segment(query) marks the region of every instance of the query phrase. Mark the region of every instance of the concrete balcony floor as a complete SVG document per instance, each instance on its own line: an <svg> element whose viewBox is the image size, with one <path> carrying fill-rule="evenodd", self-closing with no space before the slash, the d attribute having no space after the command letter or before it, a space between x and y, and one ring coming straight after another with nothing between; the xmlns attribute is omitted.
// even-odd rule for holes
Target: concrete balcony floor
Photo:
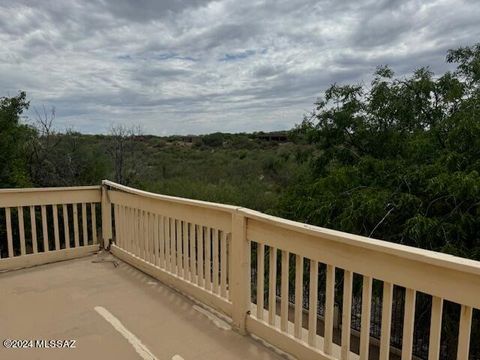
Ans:
<svg viewBox="0 0 480 360"><path fill-rule="evenodd" d="M248 336L242 336L229 329L228 323L214 316L186 297L128 265L108 255L96 255L88 257L20 270L0 273L0 339L76 340L75 349L43 348L8 349L0 345L0 359L156 359L160 360L241 359L283 359L280 355ZM113 259L119 264L116 268L113 263Z"/></svg>

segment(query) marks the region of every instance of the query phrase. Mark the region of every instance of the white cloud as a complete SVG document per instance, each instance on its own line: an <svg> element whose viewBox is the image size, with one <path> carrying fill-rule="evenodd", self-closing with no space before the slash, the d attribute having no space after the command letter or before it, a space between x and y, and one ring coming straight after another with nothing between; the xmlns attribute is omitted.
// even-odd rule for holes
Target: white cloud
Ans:
<svg viewBox="0 0 480 360"><path fill-rule="evenodd" d="M303 113L311 109L316 97L333 82L368 81L376 65L391 64L398 74L405 74L420 66L431 65L434 71L444 71L447 67L444 62L446 49L472 44L480 38L480 3L466 0L408 1L371 0L346 2L330 1L237 1L231 0L209 1L190 0L146 1L111 0L105 1L4 2L0 0L0 95L15 94L19 89L27 91L33 106L56 106L59 128L71 127L84 132L106 132L112 123L140 123L145 132L159 134L287 129L301 120Z"/></svg>

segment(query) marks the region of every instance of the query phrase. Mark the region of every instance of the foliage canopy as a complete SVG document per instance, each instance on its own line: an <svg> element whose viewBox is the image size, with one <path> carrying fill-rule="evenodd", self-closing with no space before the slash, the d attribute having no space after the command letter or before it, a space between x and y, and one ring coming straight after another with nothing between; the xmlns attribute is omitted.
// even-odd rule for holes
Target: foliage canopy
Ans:
<svg viewBox="0 0 480 360"><path fill-rule="evenodd" d="M60 186L98 184L102 178L113 178L131 185L163 193L245 206L300 221L414 246L480 259L480 44L448 51L447 60L455 69L437 77L427 68L418 69L411 76L398 78L388 66L378 67L370 85L332 85L316 103L314 112L288 134L291 141L283 144L261 140L258 134L214 134L185 137L177 136L162 138L132 134L126 132L89 136L70 131L64 134L53 131L52 122L55 114L38 114L37 125L33 127L21 119L29 104L24 91L13 97L0 98L0 187L40 186Z"/></svg>
<svg viewBox="0 0 480 360"><path fill-rule="evenodd" d="M283 216L327 227L429 249L480 259L480 44L448 51L447 62L456 64L456 69L437 78L428 68L420 68L406 78L396 78L393 70L386 66L378 67L370 86L333 84L318 101L312 114L296 127L295 132L317 147L309 160L309 167L292 185L283 198L280 211Z"/></svg>

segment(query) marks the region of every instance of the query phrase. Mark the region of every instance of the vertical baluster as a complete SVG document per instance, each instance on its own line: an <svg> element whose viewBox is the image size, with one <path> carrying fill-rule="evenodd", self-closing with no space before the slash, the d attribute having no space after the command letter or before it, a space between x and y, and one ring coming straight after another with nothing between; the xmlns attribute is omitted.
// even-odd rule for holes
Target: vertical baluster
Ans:
<svg viewBox="0 0 480 360"><path fill-rule="evenodd" d="M341 360L348 360L350 351L351 325L351 318L352 296L352 290L353 272L344 269L343 303L342 310L342 330L341 334L342 338L341 343Z"/></svg>
<svg viewBox="0 0 480 360"><path fill-rule="evenodd" d="M120 237L121 239L120 228L120 223L119 206L118 204L114 204L114 212L115 232L115 244L118 246L120 246L120 241L121 243Z"/></svg>
<svg viewBox="0 0 480 360"><path fill-rule="evenodd" d="M327 265L326 285L325 306L325 322L324 345L324 352L329 355L333 354L332 353L333 329L334 306L335 286L335 267L332 265Z"/></svg>
<svg viewBox="0 0 480 360"><path fill-rule="evenodd" d="M152 263L154 262L153 257L154 250L153 249L153 217L151 212L146 212L146 223L145 221L146 227L146 235L147 243L146 260L147 262Z"/></svg>
<svg viewBox="0 0 480 360"><path fill-rule="evenodd" d="M149 261L151 264L155 264L155 246L154 227L154 213L149 212L149 217L149 255L150 253Z"/></svg>
<svg viewBox="0 0 480 360"><path fill-rule="evenodd" d="M169 266L170 272L174 273L176 270L176 265L177 263L175 255L175 219L171 218L168 218L167 240L168 246L168 256Z"/></svg>
<svg viewBox="0 0 480 360"><path fill-rule="evenodd" d="M125 220L124 218L126 228L125 235L124 250L131 253L131 246L133 235L133 226L131 222L131 208L127 207L125 207Z"/></svg>
<svg viewBox="0 0 480 360"><path fill-rule="evenodd" d="M369 356L370 330L371 310L372 285L373 280L370 276L363 276L362 297L361 329L360 344L360 360L368 360Z"/></svg>
<svg viewBox="0 0 480 360"><path fill-rule="evenodd" d="M144 257L143 259L148 262L149 262L150 249L149 242L149 215L148 211L143 211L143 235L144 253Z"/></svg>
<svg viewBox="0 0 480 360"><path fill-rule="evenodd" d="M316 346L317 330L317 307L318 285L318 262L314 260L310 260L310 272L309 295L309 322L308 326L309 330L308 337L308 342L310 346L314 347Z"/></svg>
<svg viewBox="0 0 480 360"><path fill-rule="evenodd" d="M167 242L169 243L169 257L170 271L173 273L177 272L176 271L176 255L175 242L175 221L177 221L173 218L169 218L167 234L168 234Z"/></svg>
<svg viewBox="0 0 480 360"><path fill-rule="evenodd" d="M6 226L7 234L8 252L8 257L14 257L13 244L12 230L11 219L11 210L9 207L5 208L6 214Z"/></svg>
<svg viewBox="0 0 480 360"><path fill-rule="evenodd" d="M122 220L123 232L122 249L126 251L127 251L128 247L128 232L129 228L128 223L128 209L126 206L122 206Z"/></svg>
<svg viewBox="0 0 480 360"><path fill-rule="evenodd" d="M138 234L137 232L138 240L138 255L142 260L144 257L144 245L143 240L144 242L143 214L143 210L139 209L137 209L138 223Z"/></svg>
<svg viewBox="0 0 480 360"><path fill-rule="evenodd" d="M211 267L212 269L211 262L211 228L207 226L206 230L205 247L205 288L210 291L212 289L211 276Z"/></svg>
<svg viewBox="0 0 480 360"><path fill-rule="evenodd" d="M56 204L53 204L52 207L53 213L54 233L55 246L55 250L60 250L59 228L58 225L58 209Z"/></svg>
<svg viewBox="0 0 480 360"><path fill-rule="evenodd" d="M142 209L141 214L141 230L142 242L141 240L142 248L142 259L148 262L149 251L148 240L148 212Z"/></svg>
<svg viewBox="0 0 480 360"><path fill-rule="evenodd" d="M170 220L169 216L164 218L165 236L165 256L166 270L169 271L171 270L170 257Z"/></svg>
<svg viewBox="0 0 480 360"><path fill-rule="evenodd" d="M129 223L128 221L129 227L129 243L128 250L131 254L135 255L136 254L135 241L135 209L133 208L129 208Z"/></svg>
<svg viewBox="0 0 480 360"><path fill-rule="evenodd" d="M145 259L145 212L139 208L138 212L139 216L139 234L138 232L139 240L139 256L141 259Z"/></svg>
<svg viewBox="0 0 480 360"><path fill-rule="evenodd" d="M144 257L144 248L145 250L144 241L144 214L143 210L139 209L137 209L138 223L138 255L142 260Z"/></svg>
<svg viewBox="0 0 480 360"><path fill-rule="evenodd" d="M131 247L132 235L132 226L130 222L131 221L130 210L132 210L128 207L125 207L125 225L126 229L125 236L125 250L129 252L130 252Z"/></svg>
<svg viewBox="0 0 480 360"><path fill-rule="evenodd" d="M289 298L289 252L284 250L283 250L281 254L281 325L281 329L284 333L288 331L288 320Z"/></svg>
<svg viewBox="0 0 480 360"><path fill-rule="evenodd" d="M148 262L149 262L150 249L149 248L149 212L143 209L142 213L142 217L143 221L142 226L142 233L143 255L143 259Z"/></svg>
<svg viewBox="0 0 480 360"><path fill-rule="evenodd" d="M231 296L232 292L231 291L230 282L232 271L232 266L231 255L230 255L232 247L231 238L232 240L232 233L228 233L226 237L227 249L227 285L228 289L227 293L227 297L231 302ZM251 245L250 243L250 247L251 249Z"/></svg>
<svg viewBox="0 0 480 360"><path fill-rule="evenodd" d="M68 219L68 205L66 204L62 204L63 216L63 229L65 240L65 249L70 249L70 227Z"/></svg>
<svg viewBox="0 0 480 360"><path fill-rule="evenodd" d="M70 248L70 239L69 226L68 213L68 209L66 204L62 204L63 216L64 230L65 248L68 249Z"/></svg>
<svg viewBox="0 0 480 360"><path fill-rule="evenodd" d="M33 252L34 254L38 253L37 233L36 226L35 206L30 206L30 214L31 232L32 244Z"/></svg>
<svg viewBox="0 0 480 360"><path fill-rule="evenodd" d="M276 315L276 275L277 268L276 270L277 258L277 249L273 247L269 247L269 300L268 323L271 325L275 325Z"/></svg>
<svg viewBox="0 0 480 360"><path fill-rule="evenodd" d="M122 240L122 249L125 250L127 249L127 233L128 229L127 218L127 209L126 207L122 205L120 208L120 212L122 220L122 235L123 233Z"/></svg>
<svg viewBox="0 0 480 360"><path fill-rule="evenodd" d="M178 261L178 250L179 252L177 241L177 224L179 220L175 219L172 219L171 228L171 242L172 260L172 264L174 264L172 271L173 272L177 274L179 270L178 269L179 266Z"/></svg>
<svg viewBox="0 0 480 360"><path fill-rule="evenodd" d="M118 206L117 204L113 204L113 212L114 224L115 238L115 245L119 246L118 245L120 241L120 236L118 228L120 222L118 218L119 217L118 212Z"/></svg>
<svg viewBox="0 0 480 360"><path fill-rule="evenodd" d="M44 251L45 252L49 251L49 241L48 234L47 219L47 215L46 206L44 205L41 206L42 227L42 231Z"/></svg>
<svg viewBox="0 0 480 360"><path fill-rule="evenodd" d="M20 206L17 209L18 220L19 230L19 234L21 251L21 255L25 255L26 253L25 235L24 226L24 219L23 208L24 207Z"/></svg>
<svg viewBox="0 0 480 360"><path fill-rule="evenodd" d="M150 244L150 214L147 210L144 213L143 225L145 237L145 261L150 262L150 254L152 250Z"/></svg>
<svg viewBox="0 0 480 360"><path fill-rule="evenodd" d="M127 241L128 241L127 237L128 229L127 214L127 210L126 206L123 206L122 204L122 206L120 209L122 221L122 235L123 233L122 242L122 248L123 250L127 250Z"/></svg>
<svg viewBox="0 0 480 360"><path fill-rule="evenodd" d="M197 281L196 277L197 273L196 268L196 242L195 225L191 223L189 223L190 245L190 280L193 284Z"/></svg>
<svg viewBox="0 0 480 360"><path fill-rule="evenodd" d="M226 235L224 231L222 231L221 234L221 268L220 272L221 278L221 293L220 295L224 298L226 298L227 294L227 244Z"/></svg>
<svg viewBox="0 0 480 360"><path fill-rule="evenodd" d="M154 213L150 213L149 223L150 225L149 229L150 235L150 262L155 265L156 265L156 258L155 231L155 215Z"/></svg>
<svg viewBox="0 0 480 360"><path fill-rule="evenodd" d="M159 235L160 249L159 247L160 255L160 266L161 268L165 268L165 224L165 218L163 215L159 215L159 227L160 227L159 231Z"/></svg>
<svg viewBox="0 0 480 360"><path fill-rule="evenodd" d="M140 211L137 207L134 212L134 228L135 236L134 234L135 249L135 253L137 257L141 258L141 242L140 221Z"/></svg>
<svg viewBox="0 0 480 360"><path fill-rule="evenodd" d="M190 278L189 254L188 239L188 223L185 221L183 221L182 237L183 253L183 261L184 273L183 275L186 280Z"/></svg>
<svg viewBox="0 0 480 360"><path fill-rule="evenodd" d="M126 230L125 224L125 220L124 213L125 207L122 205L120 205L119 208L119 226L120 232L119 245L123 250L125 247L125 228Z"/></svg>
<svg viewBox="0 0 480 360"><path fill-rule="evenodd" d="M457 356L457 360L464 360L469 358L470 338L471 334L472 318L472 307L464 305L461 306L459 329L458 341Z"/></svg>
<svg viewBox="0 0 480 360"><path fill-rule="evenodd" d="M412 357L413 345L414 325L415 313L416 291L412 289L407 288L405 294L405 304L404 317L403 332L402 355L402 360L410 360Z"/></svg>
<svg viewBox="0 0 480 360"><path fill-rule="evenodd" d="M180 277L184 276L183 275L184 270L182 261L183 257L182 240L182 221L177 219L176 224L176 238L177 260L177 275Z"/></svg>
<svg viewBox="0 0 480 360"><path fill-rule="evenodd" d="M139 252L138 247L138 213L136 208L133 208L132 228L132 235L133 237L132 242L132 253L137 256Z"/></svg>
<svg viewBox="0 0 480 360"><path fill-rule="evenodd" d="M384 282L383 285L382 311L381 332L379 360L389 360L390 347L391 325L392 311L393 283Z"/></svg>
<svg viewBox="0 0 480 360"><path fill-rule="evenodd" d="M176 254L178 250L176 247L176 222L178 221L172 218L170 222L170 244L171 256L170 254L171 260L171 269L172 273L177 273L177 256Z"/></svg>
<svg viewBox="0 0 480 360"><path fill-rule="evenodd" d="M84 246L88 245L88 235L87 218L86 203L82 203L82 220L83 244Z"/></svg>
<svg viewBox="0 0 480 360"><path fill-rule="evenodd" d="M137 250L136 227L137 218L136 217L136 210L135 208L131 208L131 228L132 226L131 233L131 249L130 251L135 255L137 254Z"/></svg>
<svg viewBox="0 0 480 360"><path fill-rule="evenodd" d="M73 205L72 203L73 211L73 216L74 236L74 243L76 248L78 248L80 246L79 237L78 218L78 204L74 203Z"/></svg>
<svg viewBox="0 0 480 360"><path fill-rule="evenodd" d="M143 242L144 238L143 229L143 210L137 209L138 223L138 234L137 232L138 240L138 256L143 259L144 255L144 246Z"/></svg>
<svg viewBox="0 0 480 360"><path fill-rule="evenodd" d="M153 236L154 240L154 263L157 267L158 266L160 265L159 254L159 215L155 214L153 214L154 218L154 232Z"/></svg>
<svg viewBox="0 0 480 360"><path fill-rule="evenodd" d="M264 262L265 248L264 244L257 243L257 317L259 320L263 320L264 316Z"/></svg>
<svg viewBox="0 0 480 360"><path fill-rule="evenodd" d="M218 243L218 230L214 229L212 231L212 238L213 238L212 242L213 252L212 250L213 256L213 292L218 295L219 285L219 277L218 279L219 271L219 264Z"/></svg>
<svg viewBox="0 0 480 360"><path fill-rule="evenodd" d="M135 210L134 208L130 208L130 223L129 221L130 227L130 238L129 242L130 246L129 251L133 254L137 253L136 252L135 232Z"/></svg>
<svg viewBox="0 0 480 360"><path fill-rule="evenodd" d="M96 218L95 203L91 203L90 205L91 211L91 216L92 234L93 244L97 244L98 243L97 236L97 225Z"/></svg>
<svg viewBox="0 0 480 360"><path fill-rule="evenodd" d="M429 349L428 360L439 360L440 350L441 330L443 307L443 299L435 296L433 296L432 300L431 319L430 328Z"/></svg>
<svg viewBox="0 0 480 360"><path fill-rule="evenodd" d="M198 276L197 281L198 279L198 284L200 287L204 287L204 234L203 227L199 225L196 225L197 229L198 243Z"/></svg>
<svg viewBox="0 0 480 360"><path fill-rule="evenodd" d="M149 233L149 212L147 211L143 211L143 232L144 256L144 260L148 262L150 262L149 257L150 259L150 254Z"/></svg>
<svg viewBox="0 0 480 360"><path fill-rule="evenodd" d="M120 208L120 219L122 236L121 239L121 248L126 251L127 243L127 233L128 229L126 216L126 212L127 210L125 206L121 205Z"/></svg>
<svg viewBox="0 0 480 360"><path fill-rule="evenodd" d="M139 209L137 209L138 219L138 246L139 250L138 251L138 255L142 260L144 257L144 223L143 210Z"/></svg>
<svg viewBox="0 0 480 360"><path fill-rule="evenodd" d="M294 336L297 338L301 338L302 336L303 299L303 256L296 255L295 281L295 293L294 326Z"/></svg>

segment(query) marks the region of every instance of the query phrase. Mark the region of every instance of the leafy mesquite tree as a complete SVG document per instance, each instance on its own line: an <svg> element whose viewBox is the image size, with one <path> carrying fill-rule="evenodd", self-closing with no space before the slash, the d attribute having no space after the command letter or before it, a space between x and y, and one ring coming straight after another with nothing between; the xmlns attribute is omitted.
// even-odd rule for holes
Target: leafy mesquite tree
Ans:
<svg viewBox="0 0 480 360"><path fill-rule="evenodd" d="M354 85L332 85L318 101L312 114L294 129L294 135L314 145L316 150L305 160L309 166L290 186L283 196L279 210L281 215L305 222L398 243L480 259L480 44L448 51L447 62L456 64L456 69L437 77L427 68L418 69L410 76L399 79L387 65L377 68L370 86ZM431 298L417 295L414 349L414 355L426 359L428 351L428 320L425 316L431 312ZM455 359L459 307L446 301L443 317L442 359ZM478 318L474 316L472 328L472 339L480 336ZM480 345L473 342L469 353L476 359L480 353ZM402 290L396 292L394 302L402 303ZM399 325L404 320L395 316L391 322ZM380 300L380 293L374 291L374 297Z"/></svg>
<svg viewBox="0 0 480 360"><path fill-rule="evenodd" d="M284 216L323 226L404 244L480 259L480 44L448 51L447 62L457 64L456 69L437 78L428 68L417 69L410 77L397 78L389 67L378 67L370 87L358 85L332 85L317 103L311 117L305 119L294 131L316 145L316 150L310 157L308 171L300 175L298 181L294 181L283 199L280 212Z"/></svg>
<svg viewBox="0 0 480 360"><path fill-rule="evenodd" d="M0 187L19 187L29 185L28 173L26 168L27 156L27 151L26 147L27 141L35 130L21 122L21 116L24 111L28 109L29 103L26 99L26 92L20 92L17 96L0 98Z"/></svg>

